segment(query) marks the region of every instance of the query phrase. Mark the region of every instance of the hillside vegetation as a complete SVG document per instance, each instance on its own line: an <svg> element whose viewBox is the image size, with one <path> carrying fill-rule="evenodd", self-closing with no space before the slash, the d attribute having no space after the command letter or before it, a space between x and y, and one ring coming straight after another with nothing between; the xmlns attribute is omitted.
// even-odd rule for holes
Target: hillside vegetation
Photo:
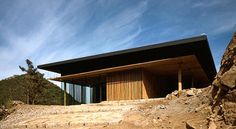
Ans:
<svg viewBox="0 0 236 129"><path fill-rule="evenodd" d="M0 81L0 105L6 105L6 103L10 100L18 100L23 102L26 103L27 97L24 93L24 89L25 91L23 84L25 84L27 80L23 77L26 75L15 75L11 77ZM57 86L45 79L44 80L46 84L46 88L42 93L40 96L38 96L35 102L35 104L50 105L58 105L63 104L63 90L62 90ZM71 98L69 95L67 96L70 98Z"/></svg>

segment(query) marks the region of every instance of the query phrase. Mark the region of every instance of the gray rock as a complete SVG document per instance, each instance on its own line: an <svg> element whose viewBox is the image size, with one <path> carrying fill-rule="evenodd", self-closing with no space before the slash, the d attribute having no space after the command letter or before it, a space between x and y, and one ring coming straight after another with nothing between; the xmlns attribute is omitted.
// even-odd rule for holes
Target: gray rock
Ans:
<svg viewBox="0 0 236 129"><path fill-rule="evenodd" d="M14 106L19 105L21 105L25 103L21 101L12 101L12 103Z"/></svg>
<svg viewBox="0 0 236 129"><path fill-rule="evenodd" d="M178 95L178 91L176 90L170 94L173 94L171 95L177 96Z"/></svg>
<svg viewBox="0 0 236 129"><path fill-rule="evenodd" d="M197 89L193 92L196 94L201 94L202 92L202 90L201 89Z"/></svg>
<svg viewBox="0 0 236 129"><path fill-rule="evenodd" d="M153 108L157 110L160 109L166 109L168 108L164 105L158 105Z"/></svg>
<svg viewBox="0 0 236 129"><path fill-rule="evenodd" d="M187 96L194 96L195 94L193 90L194 89L191 89L186 91Z"/></svg>

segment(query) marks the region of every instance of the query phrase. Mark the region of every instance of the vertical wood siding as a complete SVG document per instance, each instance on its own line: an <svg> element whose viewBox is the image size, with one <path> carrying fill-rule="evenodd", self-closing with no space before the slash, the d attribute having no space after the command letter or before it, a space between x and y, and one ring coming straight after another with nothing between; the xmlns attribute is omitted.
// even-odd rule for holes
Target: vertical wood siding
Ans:
<svg viewBox="0 0 236 129"><path fill-rule="evenodd" d="M137 99L141 99L142 97L142 70L140 69L136 69L134 70L123 71L121 72L111 73L107 75L107 96L107 100L126 100Z"/></svg>
<svg viewBox="0 0 236 129"><path fill-rule="evenodd" d="M157 81L157 76L149 72L142 69L136 69L134 70L123 71L119 72L113 73L108 74L106 79L107 93L107 100L125 100L142 99L146 99L151 98L158 97L158 91L159 89Z"/></svg>

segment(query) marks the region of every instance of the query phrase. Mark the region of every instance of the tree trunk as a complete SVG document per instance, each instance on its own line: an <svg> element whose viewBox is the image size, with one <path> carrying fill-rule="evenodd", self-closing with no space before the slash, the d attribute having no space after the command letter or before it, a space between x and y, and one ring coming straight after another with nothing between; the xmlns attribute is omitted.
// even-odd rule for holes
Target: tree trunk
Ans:
<svg viewBox="0 0 236 129"><path fill-rule="evenodd" d="M29 94L27 94L27 104L29 104Z"/></svg>

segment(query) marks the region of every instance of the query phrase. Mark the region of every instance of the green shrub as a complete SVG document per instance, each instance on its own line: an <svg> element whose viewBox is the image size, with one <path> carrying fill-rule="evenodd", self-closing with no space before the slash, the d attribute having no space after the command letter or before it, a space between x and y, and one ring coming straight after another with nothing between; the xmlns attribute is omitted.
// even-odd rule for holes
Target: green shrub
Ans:
<svg viewBox="0 0 236 129"><path fill-rule="evenodd" d="M12 107L13 106L13 102L11 98L9 97L3 97L5 98L1 98L0 105L1 109L3 107L8 109Z"/></svg>

